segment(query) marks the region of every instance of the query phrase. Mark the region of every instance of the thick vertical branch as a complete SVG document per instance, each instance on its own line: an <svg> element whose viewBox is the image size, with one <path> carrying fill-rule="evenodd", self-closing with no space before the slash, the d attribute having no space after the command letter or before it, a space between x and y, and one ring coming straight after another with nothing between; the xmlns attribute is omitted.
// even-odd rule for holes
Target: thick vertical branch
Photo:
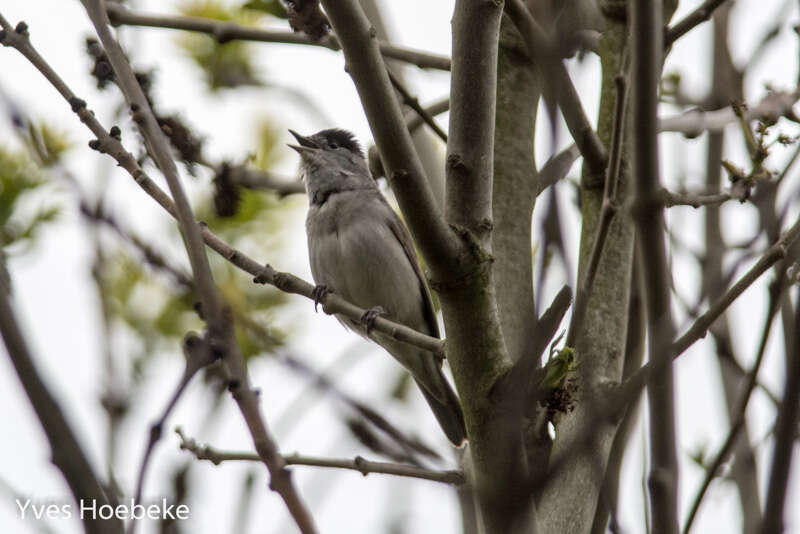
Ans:
<svg viewBox="0 0 800 534"><path fill-rule="evenodd" d="M495 257L494 272L498 306L504 339L511 359L516 362L524 352L531 329L536 320L533 295L532 272L531 219L538 189L538 178L534 155L534 143L536 116L539 99L539 84L524 45L518 32L508 16L502 18L499 45L494 154L493 211L494 216L493 247Z"/></svg>
<svg viewBox="0 0 800 534"><path fill-rule="evenodd" d="M578 363L576 377L578 389L573 411L560 416L556 424L556 437L550 461L551 473L554 465L561 466L557 476L551 479L540 499L538 510L538 524L541 532L549 534L568 532L589 532L593 523L597 501L603 486L605 471L616 429L614 425L598 421L596 408L598 398L603 396L608 386L621 380L627 331L629 298L633 260L634 226L627 212L619 212L610 223L607 238L594 279L585 317L574 346ZM606 14L606 29L601 40L599 52L602 66L602 81L598 128L598 134L605 147L610 147L616 97L615 79L621 71L622 59L628 33L625 19ZM581 189L582 223L578 279L580 283L587 275L591 250L601 224L603 185L594 167L585 162ZM629 173L625 162L629 151L627 143L623 142L623 161L618 194L620 204L625 202ZM575 443L587 440L587 446L575 447ZM587 428L593 429L590 436L586 437Z"/></svg>
<svg viewBox="0 0 800 534"><path fill-rule="evenodd" d="M391 184L410 229L432 273L432 287L439 293L448 337L447 354L464 410L484 520L492 532L509 532L508 527L515 518L513 496L519 494L508 481L513 474L519 472L518 454L505 454L505 449L521 450L520 439L508 440L501 430L510 430L493 415L489 392L509 363L499 324L491 272L490 233L493 225L491 203L496 83L497 42L503 2L490 0L457 2L453 22L454 44L450 126L448 149L446 222L441 215L407 131L369 21L355 0L322 0L329 19L343 47L349 73L354 81ZM494 509L486 504L490 501L499 505Z"/></svg>
<svg viewBox="0 0 800 534"><path fill-rule="evenodd" d="M728 32L730 5L726 5L715 14L714 25L714 59L711 95L711 104L714 109L725 107L730 101L742 101L742 79L732 62L728 48ZM742 507L744 526L743 532L753 534L761 521L761 508L758 489L758 479L754 454L750 445L749 432L745 421L740 432L741 436L736 442L731 475L737 487ZM703 272L703 286L711 302L720 298L725 289L723 265L724 248L719 205L707 205L705 220L706 254ZM736 409L742 388L741 374L733 370L731 363L736 361L729 323L724 315L717 322L712 331L716 344L722 382L730 424L734 424L737 414ZM722 183L722 169L721 164L725 138L724 131L709 132L706 167L706 186L708 191L720 190Z"/></svg>
<svg viewBox="0 0 800 534"><path fill-rule="evenodd" d="M759 534L782 532L784 524L784 510L788 481L791 470L792 459L798 420L800 412L800 328L794 320L794 335L790 346L787 346L786 365L786 378L784 388L784 397L779 409L775 432L775 442L763 522ZM797 296L800 303L800 289L797 290Z"/></svg>
<svg viewBox="0 0 800 534"><path fill-rule="evenodd" d="M453 60L451 82L450 134L447 155L446 214L448 222L469 232L486 251L491 251L492 209L493 157L496 97L498 40L503 1L484 0L475 2L457 1L452 21L453 33Z"/></svg>
<svg viewBox="0 0 800 534"><path fill-rule="evenodd" d="M448 334L448 355L462 400L470 440L476 489L484 528L486 533L529 532L533 522L533 503L525 489L525 461L519 412L506 405L507 399L490 399L490 392L496 378L509 364L498 316L491 260L493 218L492 201L494 154L495 115L497 94L498 43L503 2L457 0L452 21L453 45L450 124L446 173L446 219L469 244L469 254L462 259L471 273L456 285L438 287Z"/></svg>
<svg viewBox="0 0 800 534"><path fill-rule="evenodd" d="M640 401L638 398L627 406L614 438L607 465L604 486L596 511L591 534L605 534L609 525L612 532L618 532L619 528L615 523L619 510L618 504L621 469L630 436L638 419L640 410ZM631 285L629 315L623 372L623 378L627 378L641 366L644 356L646 327L641 292L641 268L634 264Z"/></svg>
<svg viewBox="0 0 800 534"><path fill-rule="evenodd" d="M676 449L673 376L671 364L670 341L676 336L670 308L670 280L667 266L663 222L663 209L659 201L659 160L657 122L658 92L662 62L662 5L660 1L634 0L631 7L632 65L633 97L631 111L634 131L633 170L636 187L634 214L638 224L641 257L648 259L642 267L648 323L649 354L657 369L648 389L650 420L650 445L652 457L648 482L652 514L652 531L656 534L674 534L678 532L677 512L678 471Z"/></svg>

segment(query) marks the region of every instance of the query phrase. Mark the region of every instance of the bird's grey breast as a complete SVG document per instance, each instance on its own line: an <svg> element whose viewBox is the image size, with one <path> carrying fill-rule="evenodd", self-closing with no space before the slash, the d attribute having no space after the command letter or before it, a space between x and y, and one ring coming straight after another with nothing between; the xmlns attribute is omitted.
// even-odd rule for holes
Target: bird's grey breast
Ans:
<svg viewBox="0 0 800 534"><path fill-rule="evenodd" d="M311 269L316 283L327 286L342 297L363 308L383 306L393 318L413 328L427 330L422 319L425 304L420 280L402 245L394 233L390 221L397 216L377 191L354 190L331 194L325 203L310 207L306 221Z"/></svg>

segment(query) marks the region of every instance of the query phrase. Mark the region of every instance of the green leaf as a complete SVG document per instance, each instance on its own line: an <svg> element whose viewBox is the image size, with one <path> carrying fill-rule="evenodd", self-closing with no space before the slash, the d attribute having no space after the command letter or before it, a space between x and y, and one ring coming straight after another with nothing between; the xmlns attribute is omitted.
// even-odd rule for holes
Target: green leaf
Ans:
<svg viewBox="0 0 800 534"><path fill-rule="evenodd" d="M283 19L288 19L288 12L280 0L251 0L240 6L244 9L262 12L275 17Z"/></svg>
<svg viewBox="0 0 800 534"><path fill-rule="evenodd" d="M565 347L556 354L551 357L545 366L545 375L539 386L544 389L556 389L562 386L568 374L577 367L574 351L571 347Z"/></svg>
<svg viewBox="0 0 800 534"><path fill-rule="evenodd" d="M42 123L38 125L29 122L29 132L31 148L40 163L44 167L49 167L59 162L63 153L70 149L73 145L65 133L46 123Z"/></svg>
<svg viewBox="0 0 800 534"><path fill-rule="evenodd" d="M262 84L251 61L252 57L251 50L247 43L236 41L221 44L210 36L187 34L180 37L179 44L187 54L203 71L210 89L214 91L219 89ZM184 4L180 9L181 13L187 16L203 18L246 25L251 25L256 22L257 16L253 11L243 10L228 6L221 2L213 0L207 0Z"/></svg>
<svg viewBox="0 0 800 534"><path fill-rule="evenodd" d="M32 210L31 204L26 197L33 195L47 183L40 167L25 153L12 151L0 146L0 246L7 247L13 243L31 241L40 227L56 218L60 209L51 205Z"/></svg>

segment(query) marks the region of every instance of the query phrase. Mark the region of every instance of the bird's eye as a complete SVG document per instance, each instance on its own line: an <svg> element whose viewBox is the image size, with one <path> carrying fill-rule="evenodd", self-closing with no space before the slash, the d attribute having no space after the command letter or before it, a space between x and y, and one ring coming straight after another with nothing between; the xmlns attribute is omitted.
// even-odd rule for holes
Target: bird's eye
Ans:
<svg viewBox="0 0 800 534"><path fill-rule="evenodd" d="M332 149L336 149L340 146L334 142L329 142L329 148Z"/></svg>

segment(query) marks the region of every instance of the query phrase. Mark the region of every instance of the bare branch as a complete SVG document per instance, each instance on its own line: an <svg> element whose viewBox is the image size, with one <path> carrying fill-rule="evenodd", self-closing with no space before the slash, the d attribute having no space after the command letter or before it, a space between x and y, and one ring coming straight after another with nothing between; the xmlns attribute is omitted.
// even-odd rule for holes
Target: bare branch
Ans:
<svg viewBox="0 0 800 534"><path fill-rule="evenodd" d="M691 137L697 136L706 131L720 131L730 124L739 120L732 108L729 106L722 109L711 111L693 110L671 117L659 119L659 132L680 132ZM798 120L792 109L800 97L800 88L790 92L780 91L771 91L757 104L745 107L743 118L747 122L762 118L769 120L776 120L781 117L787 117L791 120Z"/></svg>
<svg viewBox="0 0 800 534"><path fill-rule="evenodd" d="M570 133L593 174L601 174L605 169L607 162L607 152L584 112L583 107L577 92L562 61L555 52L546 34L538 24L521 0L508 0L505 7L524 39L530 58L543 63L548 70L544 73L543 80L552 84L559 105Z"/></svg>
<svg viewBox="0 0 800 534"><path fill-rule="evenodd" d="M0 249L0 331L12 365L44 431L50 446L53 462L63 475L77 503L84 500L94 502L98 507L112 505L100 481L83 451L58 402L48 389L36 368L17 320L10 299L7 275L2 249ZM88 514L82 517L87 534L123 534L123 524L116 516L106 521ZM15 32L7 24L0 14L0 21L5 32Z"/></svg>
<svg viewBox="0 0 800 534"><path fill-rule="evenodd" d="M566 346L573 347L583 323L608 232L618 208L617 192L621 175L622 153L624 134L627 84L624 75L618 75L615 79L616 91L611 145L610 164L607 166L599 226L590 254L586 272L581 282L576 298L575 309L567 335Z"/></svg>
<svg viewBox="0 0 800 534"><path fill-rule="evenodd" d="M416 466L396 463L371 461L358 456L352 459L342 459L314 457L296 454L282 456L286 465L298 465L351 470L357 471L366 476L373 473L392 475L434 481L456 486L464 484L465 480L464 475L459 471L455 470L437 471ZM195 440L186 436L180 427L175 430L181 439L180 448L189 451L199 460L209 461L216 465L229 461L259 461L258 455L252 453L223 451L215 449L207 445L203 446L197 444Z"/></svg>
<svg viewBox="0 0 800 534"><path fill-rule="evenodd" d="M336 51L341 49L339 42L334 37L328 37L318 40L314 40L302 34L298 33L251 28L233 23L195 17L177 16L164 16L149 14L135 13L119 3L109 2L107 6L109 17L114 25L138 26L182 30L209 34L221 43L237 40L305 45L321 47ZM385 57L402 61L424 68L443 70L450 70L450 60L446 57L397 46L381 41L378 45L381 52Z"/></svg>
<svg viewBox="0 0 800 534"><path fill-rule="evenodd" d="M190 381L197 372L215 361L215 356L209 344L195 335L191 334L184 339L183 348L185 363L184 371L174 392L158 420L151 425L148 439L138 473L134 499L136 503L141 503L145 476L151 456L156 444L161 438L164 424Z"/></svg>
<svg viewBox="0 0 800 534"><path fill-rule="evenodd" d="M417 245L434 274L452 274L456 259L460 255L461 244L445 222L429 183L408 131L377 42L376 33L356 0L322 0L329 19L343 47L348 71L358 92L387 176Z"/></svg>
<svg viewBox="0 0 800 534"><path fill-rule="evenodd" d="M210 328L215 349L226 355L226 365L232 366L236 384L231 389L251 432L256 448L270 471L273 481L272 486L283 498L290 512L303 532L317 532L313 520L296 492L287 472L274 460L277 447L268 432L261 416L257 398L250 386L244 359L239 351L230 322L226 320L212 277L198 227L179 181L176 168L167 144L144 95L121 49L112 36L103 3L98 0L84 0L88 12L104 45L120 86L129 101L154 158L167 179L177 204L173 204L161 190L157 196L170 207L169 211L181 224L196 282ZM58 90L85 124L99 137L90 143L93 148L103 151L113 148L119 158L127 160L136 181L146 178L133 157L123 149L118 138L107 133L86 107L86 103L77 98L30 44L26 31L16 32L0 15L0 24L4 28L3 44L13 46L29 60Z"/></svg>
<svg viewBox="0 0 800 534"><path fill-rule="evenodd" d="M448 223L457 225L472 233L472 237L487 251L491 251L493 163L496 100L498 40L502 8L493 2L456 2L452 23L453 29L453 69L451 77L450 140L447 147L446 211Z"/></svg>
<svg viewBox="0 0 800 534"><path fill-rule="evenodd" d="M778 310L787 281L784 271L774 283L770 285L768 310L755 361L751 370L747 376L747 381L744 390L735 410L736 418L732 423L727 437L723 445L706 470L706 475L692 503L689 514L683 528L683 534L688 534L701 505L705 494L714 478L719 474L719 470L729 457L746 422L746 410L752 393L758 383L758 375L765 352L771 326Z"/></svg>
<svg viewBox="0 0 800 534"><path fill-rule="evenodd" d="M764 273L776 263L785 257L787 250L800 236L800 217L791 228L784 232L780 239L765 251L753 267L746 273L704 312L690 327L682 336L672 343L670 350L673 359L678 357L699 339L703 338L714 321L747 289ZM619 387L617 393L623 398L630 398L650 381L655 372L652 362L644 365Z"/></svg>
<svg viewBox="0 0 800 534"><path fill-rule="evenodd" d="M403 99L403 103L415 111L422 121L430 127L443 142L447 143L447 135L439 126L428 111L421 106L417 97L412 95L405 86L392 71L387 69L387 73L393 86L400 94Z"/></svg>
<svg viewBox="0 0 800 534"><path fill-rule="evenodd" d="M235 165L223 163L224 164L214 167L217 174L223 171L223 165L227 165L230 179L233 183L248 189L260 191L272 191L280 196L284 196L292 194L302 194L306 192L303 183L299 180L282 176L278 176L273 173L264 171L250 167L246 165Z"/></svg>
<svg viewBox="0 0 800 534"><path fill-rule="evenodd" d="M706 1L680 21L676 23L666 30L664 34L664 41L665 47L669 47L678 39L700 24L710 20L715 10L727 0L706 0Z"/></svg>
<svg viewBox="0 0 800 534"><path fill-rule="evenodd" d="M169 147L169 142L158 123L147 99L123 51L111 33L103 2L99 0L82 0L93 23L115 73L115 79L131 108L134 120L137 124L148 145L148 150L167 181L174 202L176 217L186 241L186 247L199 296L212 331L222 323L222 305L213 279L197 224L187 197L182 187L176 166Z"/></svg>
<svg viewBox="0 0 800 534"><path fill-rule="evenodd" d="M741 201L745 200L742 195L738 195L740 198L735 197L733 192L729 191L708 194L702 193L674 192L670 191L662 187L660 194L664 207L668 208L676 206L690 206L696 209L708 205L718 205L735 198Z"/></svg>
<svg viewBox="0 0 800 534"><path fill-rule="evenodd" d="M167 194L144 172L133 155L125 149L118 139L110 135L86 106L85 102L79 99L31 46L27 44L19 50L44 76L74 108L79 118L98 138L95 146L100 151L114 158L123 169L127 171L141 188L172 216L176 217L175 207ZM314 285L288 273L276 271L270 266L266 267L232 247L217 236L205 225L200 226L201 235L206 244L229 262L255 277L259 277L258 283L267 283L285 292L301 295L314 301ZM386 334L400 341L407 342L434 353L444 354L444 340L425 335L382 317L378 317L374 323L375 330ZM319 301L327 314L340 314L355 320L360 320L365 310L349 303L337 295L332 293ZM16 48L15 44L7 44Z"/></svg>
<svg viewBox="0 0 800 534"><path fill-rule="evenodd" d="M760 534L767 534L784 531L784 512L788 481L791 470L793 452L796 441L797 425L800 412L800 330L795 317L793 321L794 335L787 347L785 380L783 400L779 407L774 436L774 448L766 500ZM800 286L798 286L797 295L800 303Z"/></svg>
<svg viewBox="0 0 800 534"><path fill-rule="evenodd" d="M655 534L678 534L678 467L677 462L673 376L669 343L674 337L675 328L670 309L670 278L667 265L663 226L663 210L659 200L659 160L657 122L658 90L660 82L662 61L662 1L636 0L631 5L631 49L633 53L631 80L635 80L632 104L632 126L637 133L633 137L633 170L636 186L634 217L638 223L637 241L642 257L648 259L642 269L648 321L648 334L651 362L657 370L648 388L650 416L650 429L651 467L648 480L652 513L652 529Z"/></svg>
<svg viewBox="0 0 800 534"><path fill-rule="evenodd" d="M576 144L573 144L552 157L545 162L539 172L539 187L537 195L541 194L545 190L549 187L565 177L574 163L581 154Z"/></svg>
<svg viewBox="0 0 800 534"><path fill-rule="evenodd" d="M424 108L426 114L433 118L438 115L449 111L450 103L449 97L445 97L435 102ZM407 121L407 126L410 132L413 133L417 129L426 123L420 114L413 114Z"/></svg>

